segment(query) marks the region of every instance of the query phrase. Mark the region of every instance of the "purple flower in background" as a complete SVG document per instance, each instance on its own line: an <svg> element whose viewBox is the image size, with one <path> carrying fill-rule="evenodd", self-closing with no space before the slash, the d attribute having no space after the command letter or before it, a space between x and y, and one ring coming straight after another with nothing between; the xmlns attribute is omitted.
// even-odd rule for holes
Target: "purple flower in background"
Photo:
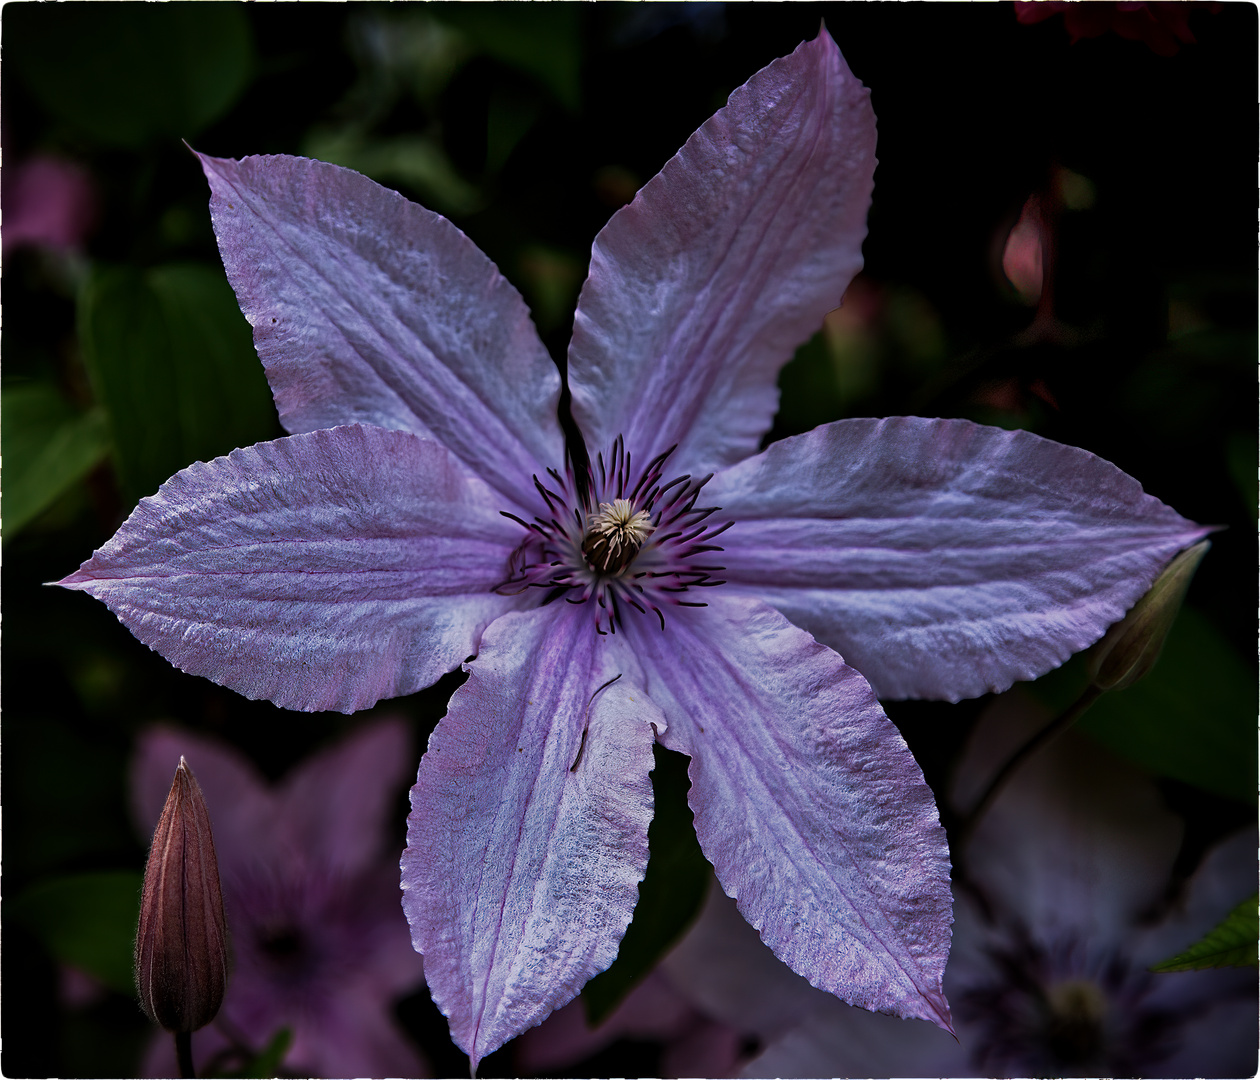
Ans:
<svg viewBox="0 0 1260 1080"><path fill-rule="evenodd" d="M1256 833L1251 827L1211 849L1179 898L1165 900L1183 828L1149 779L1082 736L1071 733L1029 762L995 801L967 845L970 885L959 889L953 947L943 983L956 1009L958 1042L928 1027L903 1025L844 1006L804 984L757 941L720 896L712 896L699 923L663 963L663 973L694 1007L767 1043L765 1050L742 1070L748 1076L1064 1076L1227 1077L1255 1075L1257 998L1254 969L1226 969L1156 975L1147 968L1198 940L1255 887ZM969 806L1008 754L1048 720L1039 707L1017 691L998 700L980 721L959 770L956 801Z"/></svg>
<svg viewBox="0 0 1260 1080"><path fill-rule="evenodd" d="M132 767L131 790L135 821L147 836L160 812L171 761L184 755L195 767L212 818L234 962L222 1011L212 1025L193 1035L198 1063L210 1062L220 1051L261 1050L283 1026L294 1036L283 1067L294 1076L423 1076L424 1062L392 1020L393 1000L423 984L423 962L409 946L407 926L397 903L397 850L389 850L387 815L414 762L411 739L402 721L383 721L363 728L299 765L277 786L270 788L244 756L216 741L168 728L152 728L140 737ZM149 1076L175 1076L171 1039L155 1042L145 1062Z"/></svg>
<svg viewBox="0 0 1260 1080"><path fill-rule="evenodd" d="M822 322L858 269L875 162L870 100L825 32L752 78L599 233L576 315L567 376L580 443L566 448L557 414L562 384L518 294L451 223L346 170L298 158L203 159L223 262L249 321L289 436L185 469L140 505L116 536L62 584L100 597L138 637L183 669L289 708L354 710L423 687L463 663L469 674L432 737L413 789L403 899L432 993L473 1062L545 1017L615 958L646 865L653 739L688 755L697 835L724 888L778 956L814 984L857 1005L950 1026L940 982L950 939L949 862L932 795L875 695L962 698L1038 676L1098 638L1147 588L1164 563L1203 534L1106 461L1028 434L919 418L839 421L756 452L776 410L778 369Z"/></svg>
<svg viewBox="0 0 1260 1080"><path fill-rule="evenodd" d="M657 1044L660 1051L659 1069L662 1076L714 1077L731 1076L745 1053L740 1031L711 1019L695 1008L690 999L679 993L659 967L652 970L629 991L621 1003L593 1029L589 1027L581 998L554 1012L543 1024L523 1034L516 1044L515 1064L524 1074L545 1076L569 1072L584 1060L610 1047L618 1039Z"/></svg>

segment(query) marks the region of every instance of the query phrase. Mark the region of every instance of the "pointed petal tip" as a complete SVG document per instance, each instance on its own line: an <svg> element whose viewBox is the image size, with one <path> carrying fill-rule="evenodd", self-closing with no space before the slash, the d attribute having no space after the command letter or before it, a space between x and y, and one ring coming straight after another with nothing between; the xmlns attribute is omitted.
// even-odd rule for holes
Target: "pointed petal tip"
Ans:
<svg viewBox="0 0 1260 1080"><path fill-rule="evenodd" d="M952 1022L952 1013L948 1002L943 992L938 992L925 999L931 1014L923 1017L946 1032L958 1042L958 1037Z"/></svg>
<svg viewBox="0 0 1260 1080"><path fill-rule="evenodd" d="M60 587L77 591L87 591L95 579L81 566L80 568L60 580L44 582L43 584L48 587Z"/></svg>

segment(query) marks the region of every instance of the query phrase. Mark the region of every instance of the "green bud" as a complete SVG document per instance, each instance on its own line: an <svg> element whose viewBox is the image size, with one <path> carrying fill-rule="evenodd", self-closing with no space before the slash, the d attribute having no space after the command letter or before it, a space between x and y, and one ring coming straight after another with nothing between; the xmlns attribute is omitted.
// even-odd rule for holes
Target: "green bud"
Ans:
<svg viewBox="0 0 1260 1080"><path fill-rule="evenodd" d="M134 951L136 983L142 1009L151 1020L172 1032L192 1032L210 1022L219 1010L225 992L228 972L227 934L216 855L204 796L186 761L182 756L153 838L144 879L139 922Z"/></svg>
<svg viewBox="0 0 1260 1080"><path fill-rule="evenodd" d="M1124 689L1146 675L1155 665L1169 631L1181 606L1194 573L1210 545L1210 541L1204 540L1174 557L1149 589L1120 622L1113 625L1091 651L1088 668L1093 686L1103 691Z"/></svg>

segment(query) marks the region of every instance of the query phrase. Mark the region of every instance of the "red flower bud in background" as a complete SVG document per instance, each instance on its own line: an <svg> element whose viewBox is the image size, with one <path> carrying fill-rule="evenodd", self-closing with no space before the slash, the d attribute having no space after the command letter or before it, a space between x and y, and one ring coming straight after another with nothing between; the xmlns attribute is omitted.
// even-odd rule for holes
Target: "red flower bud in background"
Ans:
<svg viewBox="0 0 1260 1080"><path fill-rule="evenodd" d="M219 1011L226 987L228 968L227 931L210 821L202 791L182 756L153 838L145 874L135 949L135 978L141 1006L150 1019L169 1031L189 1033L209 1023Z"/></svg>
<svg viewBox="0 0 1260 1080"><path fill-rule="evenodd" d="M1021 24L1034 24L1061 13L1073 44L1082 39L1098 37L1111 30L1126 39L1145 42L1154 53L1163 56L1172 56L1178 53L1181 44L1194 44L1196 40L1189 26L1188 19L1191 7L1205 7L1214 14L1222 5L1218 3L1194 4L1187 2L1138 2L1134 0L1121 0L1117 2L1067 2L1063 0L1037 0L1033 2L1018 0L1015 5L1017 18Z"/></svg>

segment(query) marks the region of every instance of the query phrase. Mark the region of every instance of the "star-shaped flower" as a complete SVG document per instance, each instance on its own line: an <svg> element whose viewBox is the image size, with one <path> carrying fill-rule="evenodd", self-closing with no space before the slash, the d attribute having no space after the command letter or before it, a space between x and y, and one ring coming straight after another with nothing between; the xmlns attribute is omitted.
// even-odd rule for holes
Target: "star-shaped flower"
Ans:
<svg viewBox="0 0 1260 1080"><path fill-rule="evenodd" d="M347 170L297 158L203 159L218 240L290 436L188 468L140 505L118 534L63 584L102 598L137 636L183 669L289 708L354 710L425 686L464 662L469 675L432 737L417 778L403 870L404 903L434 997L474 1062L566 1001L615 958L646 865L653 739L688 755L697 834L725 889L777 955L815 984L863 1007L950 1024L940 984L950 936L949 860L930 790L875 695L962 698L1040 675L1095 639L1145 591L1163 564L1204 533L1097 457L1023 433L922 418L839 421L756 452L777 408L777 371L837 303L858 267L874 171L875 122L868 97L825 32L751 78L597 236L566 365L569 399L516 291L452 224ZM557 411L570 403L574 434L566 444Z"/></svg>
<svg viewBox="0 0 1260 1080"><path fill-rule="evenodd" d="M283 1064L291 1073L316 1076L421 1076L424 1062L392 1021L392 1001L423 982L422 960L408 947L406 923L398 909L393 853L387 848L387 815L413 762L412 741L402 721L388 720L370 725L303 762L273 788L240 753L211 739L166 727L151 728L139 737L131 771L131 795L136 823L143 834L151 831L162 805L164 776L183 754L195 765L213 824L234 962L223 1007L215 1023L193 1035L198 1067L241 1045L259 1052L283 1026L294 1035ZM145 1062L150 1076L174 1075L170 1038L157 1039Z"/></svg>

